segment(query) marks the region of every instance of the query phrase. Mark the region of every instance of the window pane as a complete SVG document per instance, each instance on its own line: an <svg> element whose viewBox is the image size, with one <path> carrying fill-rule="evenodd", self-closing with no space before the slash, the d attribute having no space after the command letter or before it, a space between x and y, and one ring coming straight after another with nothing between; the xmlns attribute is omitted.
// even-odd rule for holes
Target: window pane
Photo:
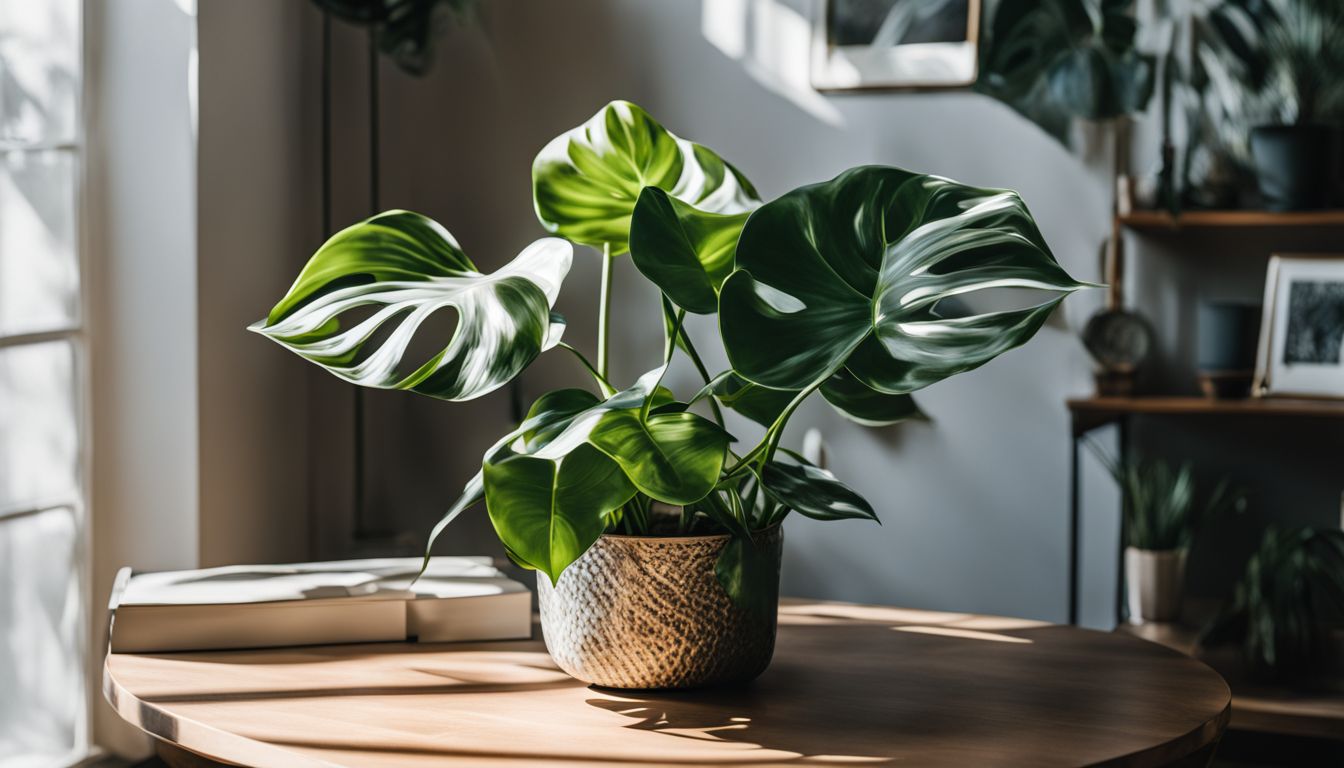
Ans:
<svg viewBox="0 0 1344 768"><path fill-rule="evenodd" d="M79 0L18 0L0 2L0 65L0 140L31 142L70 142L76 138L77 96L79 92Z"/></svg>
<svg viewBox="0 0 1344 768"><path fill-rule="evenodd" d="M78 458L78 437L73 378L73 353L69 342L59 341L0 349L0 510L15 508L24 504L77 498Z"/></svg>
<svg viewBox="0 0 1344 768"><path fill-rule="evenodd" d="M84 687L79 646L81 635L77 548L77 520L70 509L58 509L0 521L0 629L0 701L0 768L61 764L77 746L76 738L83 718Z"/></svg>
<svg viewBox="0 0 1344 768"><path fill-rule="evenodd" d="M65 327L75 322L79 282L75 230L75 166L73 153L66 151L0 152L0 335Z"/></svg>

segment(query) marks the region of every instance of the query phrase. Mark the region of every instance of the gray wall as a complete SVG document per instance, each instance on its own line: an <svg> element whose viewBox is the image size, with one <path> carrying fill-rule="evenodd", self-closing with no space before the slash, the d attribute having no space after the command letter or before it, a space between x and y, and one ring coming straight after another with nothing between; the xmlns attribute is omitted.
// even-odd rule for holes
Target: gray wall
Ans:
<svg viewBox="0 0 1344 768"><path fill-rule="evenodd" d="M195 19L173 0L136 0L122 3L87 2L85 15L86 131L85 207L92 401L90 511L92 574L90 659L91 691L100 691L108 593L118 568L128 565L147 570L196 567L199 553L196 310L196 149L190 64L195 48ZM148 753L147 737L121 721L99 697L94 702L94 732L100 746L124 753Z"/></svg>
<svg viewBox="0 0 1344 768"><path fill-rule="evenodd" d="M887 163L1022 192L1059 259L1077 278L1098 280L1097 247L1108 229L1110 144L1106 131L1082 126L1072 154L999 103L970 93L818 95L807 86L808 3L803 0L579 0L563 4L491 0L482 23L449 31L430 77L415 80L380 62L380 207L417 209L444 222L482 269L496 269L542 232L531 211L529 163L540 146L616 97L641 103L675 132L713 147L743 169L767 198L862 163ZM221 56L258 49L235 83L221 73L215 169L201 180L203 211L222 211L219 245L203 233L203 270L219 270L202 285L202 322L223 345L221 360L203 362L223 384L202 383L202 429L216 429L225 450L202 434L202 486L220 514L230 509L229 491L240 487L249 527L273 539L239 536L213 560L281 556L305 531L290 507L306 497L291 481L306 469L310 550L320 556L418 551L425 533L476 467L481 452L511 425L507 388L471 404L446 404L402 393L365 393L365 517L356 521L351 503L353 453L352 388L232 328L264 310L288 285L299 263L317 244L317 17L304 2L267 16L268 32L244 44L240 15L215 50ZM849 424L817 402L799 412L787 439L796 442L807 427L819 427L829 442L833 468L873 501L886 524L788 522L784 590L791 594L1059 619L1065 618L1069 441L1065 397L1091 391L1090 364L1075 335L1103 298L1095 293L1073 297L1029 346L919 396L934 421L872 431ZM1344 437L1333 426L1140 421L1135 442L1145 452L1200 459L1209 474L1229 472L1257 495L1252 516L1223 525L1195 553L1196 583L1209 595L1223 592L1266 518L1327 524L1336 520L1341 480L1333 467ZM1274 249L1340 249L1327 232L1287 239L1131 240L1131 300L1158 325L1166 390L1190 390L1194 300L1258 296L1265 256ZM339 22L334 27L334 228L369 215L367 48L364 33ZM1112 621L1117 495L1095 461L1084 458L1083 619L1100 627ZM615 376L624 382L656 364L661 344L655 294L626 262L617 273ZM570 318L569 340L592 354L599 257L581 252L557 308ZM438 551L501 553L482 509L458 520L441 539ZM540 359L519 383L524 400L582 380L569 359L552 353ZM723 366L712 323L696 317L689 326L714 366ZM1139 125L1136 171L1152 170L1153 124ZM276 465L246 452L265 443L288 463ZM684 366L671 377L684 392L697 383ZM232 423L242 409L265 415L262 423ZM212 132L203 95L202 158ZM307 415L307 443L294 433L296 412ZM265 224L257 234L231 230L232 222ZM737 420L732 429L751 441L756 428ZM238 113L270 123L240 124Z"/></svg>
<svg viewBox="0 0 1344 768"><path fill-rule="evenodd" d="M946 175L971 184L1019 188L1061 261L1080 279L1097 279L1096 253L1110 206L1105 177L996 102L968 93L820 97L806 88L806 3L613 1L556 3L490 2L485 27L450 32L431 77L415 81L385 64L382 79L382 206L417 209L443 221L482 268L493 270L542 233L530 208L531 157L551 136L584 120L611 98L627 98L644 106L673 131L715 148L744 171L767 198L863 163L891 164ZM1089 388L1088 364L1074 333L1101 299L1073 298L1032 344L965 376L932 387L920 398L934 422L874 430L853 426L818 402L801 409L786 439L796 443L807 426L823 430L836 472L872 500L885 524L819 523L795 517L787 525L784 590L792 594L1057 619L1065 617L1068 429L1064 398ZM370 514L395 526L425 529L471 473L480 454L508 425L508 394L502 391L471 405L442 404L393 392L370 396ZM661 347L656 295L626 261L617 274L615 374L624 383L656 364ZM558 307L572 321L566 339L592 353L598 256L581 251ZM1113 544L1102 498L1089 586L1104 623ZM456 522L444 536L443 551L496 550L482 509ZM549 354L523 376L526 400L554 386L581 382L567 358ZM711 323L695 317L690 330L719 367L724 363ZM347 124L365 119L357 96L345 104ZM682 368L674 379L683 391L695 386L694 373ZM737 420L730 428L753 442L759 429ZM1084 152L1104 157L1104 142Z"/></svg>

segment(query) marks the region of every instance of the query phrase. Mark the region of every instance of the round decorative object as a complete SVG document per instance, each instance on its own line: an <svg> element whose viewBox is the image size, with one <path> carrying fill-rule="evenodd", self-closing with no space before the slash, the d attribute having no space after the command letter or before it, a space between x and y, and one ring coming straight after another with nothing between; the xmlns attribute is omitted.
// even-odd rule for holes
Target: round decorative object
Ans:
<svg viewBox="0 0 1344 768"><path fill-rule="evenodd" d="M1108 309L1097 313L1087 322L1082 335L1084 345L1101 368L1108 370L1132 370L1147 357L1152 343L1151 332L1141 316L1131 311L1120 309Z"/></svg>
<svg viewBox="0 0 1344 768"><path fill-rule="evenodd" d="M604 535L552 585L546 575L538 575L538 590L542 630L546 646L555 663L568 674L587 683L614 688L637 689L691 688L747 682L758 676L770 663L775 644L776 616L757 617L737 607L723 590L715 573L716 561L730 536L650 537ZM755 546L765 549L777 568L782 550L782 530L777 526L754 533Z"/></svg>

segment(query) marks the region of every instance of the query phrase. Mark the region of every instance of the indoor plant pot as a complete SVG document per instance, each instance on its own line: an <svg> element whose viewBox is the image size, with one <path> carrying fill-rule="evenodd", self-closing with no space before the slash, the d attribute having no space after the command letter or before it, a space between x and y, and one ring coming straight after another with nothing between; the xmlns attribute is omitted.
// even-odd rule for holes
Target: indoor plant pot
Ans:
<svg viewBox="0 0 1344 768"><path fill-rule="evenodd" d="M391 210L336 233L313 255L289 291L253 329L349 382L457 401L473 400L515 380L538 355L555 348L575 357L584 385L545 392L518 425L484 452L479 469L430 535L430 543L458 514L483 501L496 534L514 563L537 572L546 640L562 668L587 681L622 687L684 687L749 680L768 665L777 610L781 522L793 512L819 520L878 519L872 505L838 478L781 443L790 416L813 394L859 425L881 428L922 414L910 393L975 368L1028 341L1068 294L1085 287L1060 267L1019 195L890 167L863 166L765 202L738 170L707 147L679 138L633 103L616 101L546 145L532 163L533 204L547 233L494 273L481 273L446 228L419 213ZM614 272L630 263L658 289L657 312L663 332L660 364L629 382L615 379L609 357ZM578 244L602 254L595 362L563 339L567 323L553 310ZM936 308L945 299L1006 287L1030 288L1041 301L1014 309L945 317ZM688 313L710 316L729 368L712 373L685 326ZM422 323L441 309L454 309L459 323L438 352L426 359ZM677 394L663 381L676 356L684 355L701 379L694 390ZM764 429L755 443L745 438L749 419ZM742 417L729 433L725 410Z"/></svg>
<svg viewBox="0 0 1344 768"><path fill-rule="evenodd" d="M1329 201L1334 164L1330 162L1332 146L1332 131L1327 125L1275 125L1254 127L1251 132L1251 149L1258 186L1266 208L1275 211L1307 210L1325 208Z"/></svg>
<svg viewBox="0 0 1344 768"><path fill-rule="evenodd" d="M1126 587L1130 621L1135 624L1150 622L1172 622L1179 618L1183 599L1186 564L1188 549L1150 550L1130 546L1125 549Z"/></svg>
<svg viewBox="0 0 1344 768"><path fill-rule="evenodd" d="M553 659L566 673L587 683L614 688L689 688L751 681L767 668L774 650L776 613L755 614L736 606L717 580L714 566L730 538L727 534L667 537L606 534L565 571L554 586L544 577L537 579L543 637ZM783 535L777 524L752 536L756 547L774 565L773 594L766 599L777 601L779 565Z"/></svg>

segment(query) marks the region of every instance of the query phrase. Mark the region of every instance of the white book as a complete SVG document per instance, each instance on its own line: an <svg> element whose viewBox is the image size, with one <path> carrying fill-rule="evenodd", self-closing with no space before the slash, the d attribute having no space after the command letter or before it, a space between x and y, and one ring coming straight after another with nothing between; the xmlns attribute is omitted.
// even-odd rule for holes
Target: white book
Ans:
<svg viewBox="0 0 1344 768"><path fill-rule="evenodd" d="M531 593L521 584L506 577L485 557L434 557L422 578L412 586L421 564L421 558L395 558L281 565L234 566L186 571L133 574L128 567L119 573L111 600L110 649L114 652L138 653L342 643L418 640L422 642L475 641L527 638L531 633Z"/></svg>

